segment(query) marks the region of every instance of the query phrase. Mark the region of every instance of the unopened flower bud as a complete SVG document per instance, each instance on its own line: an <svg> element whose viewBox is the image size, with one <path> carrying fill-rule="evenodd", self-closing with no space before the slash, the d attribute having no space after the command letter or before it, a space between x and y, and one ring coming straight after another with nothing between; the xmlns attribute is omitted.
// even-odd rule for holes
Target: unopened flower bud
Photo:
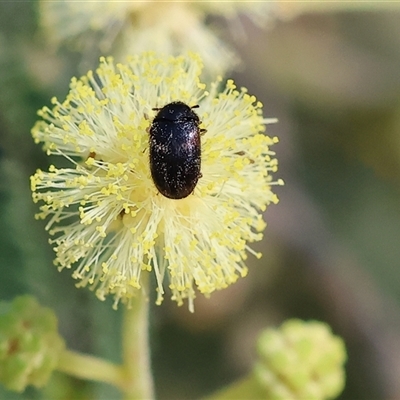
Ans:
<svg viewBox="0 0 400 400"><path fill-rule="evenodd" d="M45 385L51 373L57 365L59 355L64 347L64 342L57 330L57 321L56 317L51 309L40 306L32 296L23 296L15 298L12 303L0 302L0 381L8 390L23 391L28 384L38 387Z"/></svg>
<svg viewBox="0 0 400 400"><path fill-rule="evenodd" d="M339 395L343 389L345 381L344 367L343 366L346 359L346 353L344 344L341 338L333 335L328 325L317 321L306 322L299 320L289 320L282 325L280 329L267 329L260 336L258 345L259 361L255 367L255 374L261 384L267 391L266 398L270 400L275 399L289 400L302 399L331 399Z"/></svg>

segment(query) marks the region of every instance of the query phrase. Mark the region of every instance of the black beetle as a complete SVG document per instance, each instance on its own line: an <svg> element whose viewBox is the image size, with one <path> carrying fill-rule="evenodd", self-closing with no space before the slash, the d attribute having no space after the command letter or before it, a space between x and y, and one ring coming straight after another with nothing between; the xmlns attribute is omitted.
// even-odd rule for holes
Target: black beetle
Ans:
<svg viewBox="0 0 400 400"><path fill-rule="evenodd" d="M191 107L180 101L176 101L168 104L161 108L156 108L153 110L158 111L151 125L149 133L150 133L149 145L151 175L155 185L161 194L170 199L181 199L186 197L192 193L201 175L201 145L200 134L206 130L199 129L200 121L198 116L192 109L199 106Z"/></svg>

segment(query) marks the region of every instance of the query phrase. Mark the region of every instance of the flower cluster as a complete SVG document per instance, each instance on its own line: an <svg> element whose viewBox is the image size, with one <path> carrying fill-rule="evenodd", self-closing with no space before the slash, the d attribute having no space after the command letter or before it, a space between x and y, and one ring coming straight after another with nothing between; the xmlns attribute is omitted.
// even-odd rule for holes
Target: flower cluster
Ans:
<svg viewBox="0 0 400 400"><path fill-rule="evenodd" d="M52 165L48 172L38 170L31 180L34 202L43 202L38 218L49 218L47 228L54 237L55 262L61 268L74 268L73 277L79 281L78 286L90 286L101 300L109 294L115 295L115 307L119 301L128 302L142 286L143 275L153 272L157 282L157 304L162 301L164 294L163 284L167 276L173 299L181 304L187 297L191 311L197 289L205 295L226 287L248 273L244 262L249 252L258 256L247 243L260 240L265 226L261 213L271 203L278 201L270 186L282 183L273 181L271 173L277 170L277 161L269 147L278 141L263 134L267 120L262 117L262 105L244 89L237 89L232 80L228 80L220 92L221 79L207 88L200 80L202 64L197 55L161 58L149 52L130 58L126 64L117 64L110 58L102 60L96 72L71 81L70 91L64 101L52 100L53 109L45 107L38 113L42 118L32 130L36 143L43 142L48 154L62 156L69 161L70 167L58 168ZM201 138L201 177L192 195L180 200L168 199L158 192L152 180L149 165L149 130L157 108L178 100L192 106L197 105L202 128L207 131Z"/></svg>

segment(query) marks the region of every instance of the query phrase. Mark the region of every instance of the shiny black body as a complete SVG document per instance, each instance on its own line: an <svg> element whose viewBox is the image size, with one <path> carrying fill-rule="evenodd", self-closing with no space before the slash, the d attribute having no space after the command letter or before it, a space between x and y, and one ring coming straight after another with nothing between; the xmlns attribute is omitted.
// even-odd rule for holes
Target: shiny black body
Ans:
<svg viewBox="0 0 400 400"><path fill-rule="evenodd" d="M175 199L181 199L186 197L192 193L200 177L201 160L200 121L198 116L191 107L182 102L171 102L159 110L151 125L149 142L150 154L150 168L153 181L155 185L161 194L168 198Z"/></svg>

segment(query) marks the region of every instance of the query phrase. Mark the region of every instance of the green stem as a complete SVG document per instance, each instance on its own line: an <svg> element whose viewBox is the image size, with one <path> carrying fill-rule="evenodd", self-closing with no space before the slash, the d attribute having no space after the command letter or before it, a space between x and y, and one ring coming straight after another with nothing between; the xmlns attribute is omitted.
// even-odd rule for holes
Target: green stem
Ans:
<svg viewBox="0 0 400 400"><path fill-rule="evenodd" d="M150 362L150 351L148 335L148 317L149 303L147 298L141 292L133 302L131 309L126 308L124 316L122 346L123 344L123 367L124 383L123 387L124 395L124 400L150 400L154 398L153 383Z"/></svg>
<svg viewBox="0 0 400 400"><path fill-rule="evenodd" d="M117 387L124 393L124 400L150 400L154 399L153 383L150 364L150 352L148 336L148 318L149 302L141 291L132 302L132 306L130 309L126 308L124 313L122 345L123 349L123 366L117 365L99 358L92 356L68 350L63 351L60 357L57 370L79 378L108 383Z"/></svg>
<svg viewBox="0 0 400 400"><path fill-rule="evenodd" d="M65 350L60 356L59 362L57 368L57 370L82 379L92 380L111 384L118 387L121 387L123 382L121 378L122 374L122 368L119 366L103 360L96 357L84 354L69 350Z"/></svg>
<svg viewBox="0 0 400 400"><path fill-rule="evenodd" d="M258 380L253 374L249 374L248 376L226 387L221 389L207 397L202 400L232 400L255 399L266 399L266 393L260 385Z"/></svg>

